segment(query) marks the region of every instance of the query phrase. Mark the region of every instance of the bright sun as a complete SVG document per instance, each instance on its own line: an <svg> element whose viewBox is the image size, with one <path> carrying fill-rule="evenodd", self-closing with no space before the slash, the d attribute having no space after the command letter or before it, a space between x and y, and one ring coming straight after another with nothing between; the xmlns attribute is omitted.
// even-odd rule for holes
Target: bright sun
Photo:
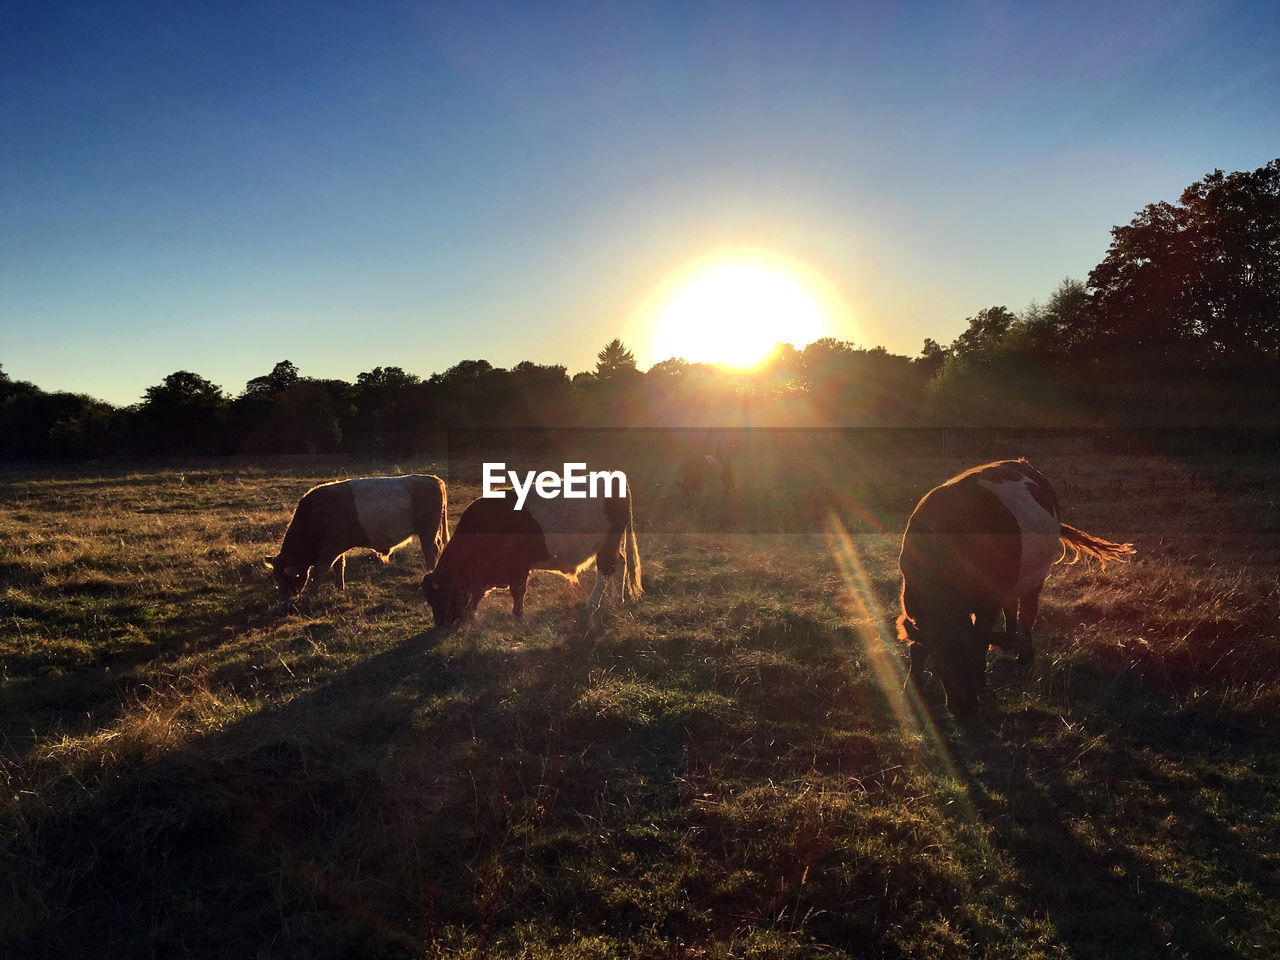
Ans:
<svg viewBox="0 0 1280 960"><path fill-rule="evenodd" d="M803 266L760 251L720 251L683 268L660 287L646 312L653 318L656 355L661 359L679 357L691 362L713 363L743 369L760 364L779 342L802 347L823 335L829 325L831 296L821 281Z"/></svg>

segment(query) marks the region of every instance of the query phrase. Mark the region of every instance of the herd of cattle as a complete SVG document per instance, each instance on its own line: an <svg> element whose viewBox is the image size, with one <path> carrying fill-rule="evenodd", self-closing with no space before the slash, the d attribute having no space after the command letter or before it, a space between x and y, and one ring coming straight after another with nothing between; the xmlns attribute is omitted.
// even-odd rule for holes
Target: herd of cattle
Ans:
<svg viewBox="0 0 1280 960"><path fill-rule="evenodd" d="M420 588L438 627L450 627L472 616L488 590L505 587L511 592L514 618L521 619L529 574L534 569L553 570L573 579L592 564L597 574L587 607L588 617L599 607L606 585L618 574L617 592L626 600L642 596L641 563L635 534L631 495L547 499L531 497L522 510L511 495L478 498L464 510L450 536L446 484L432 475L344 479L312 487L299 501L277 554L267 559L282 598L299 594L312 574L330 570L339 589L344 586L345 553L358 547L374 550L385 564L392 552L417 536L427 569ZM1050 566L1069 549L1101 560L1127 560L1134 547L1093 536L1059 521L1057 496L1048 480L1025 460L1005 460L969 469L930 491L919 501L905 528L899 562L902 579L898 635L909 644L911 680L920 683L928 660L942 685L951 711L960 718L974 715L983 691L987 650L994 644L1029 661L1039 597ZM686 462L680 488L689 494L717 475L726 494L734 490L727 464L707 456ZM1004 630L996 631L996 621L1003 612Z"/></svg>

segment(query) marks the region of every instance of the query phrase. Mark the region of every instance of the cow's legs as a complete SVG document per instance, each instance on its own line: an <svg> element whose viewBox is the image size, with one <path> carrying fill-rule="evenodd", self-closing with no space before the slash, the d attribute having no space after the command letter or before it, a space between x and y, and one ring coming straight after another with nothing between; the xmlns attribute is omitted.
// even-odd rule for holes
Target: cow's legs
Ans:
<svg viewBox="0 0 1280 960"><path fill-rule="evenodd" d="M1025 594L1019 599L1018 622L1025 636L1030 637L1033 628L1038 618L1038 605L1042 587L1038 587Z"/></svg>
<svg viewBox="0 0 1280 960"><path fill-rule="evenodd" d="M1018 660L1023 663L1030 663L1033 657L1032 636L1032 630L1038 618L1038 605L1043 583L1019 598L1017 620L1020 631L1018 647Z"/></svg>
<svg viewBox="0 0 1280 960"><path fill-rule="evenodd" d="M527 590L529 571L525 570L524 574L513 580L510 585L510 590L513 602L512 617L517 620L522 620L524 615L524 598Z"/></svg>
<svg viewBox="0 0 1280 960"><path fill-rule="evenodd" d="M438 531L418 531L419 545L424 558L425 567L428 574L434 571L439 559L443 546L440 535Z"/></svg>
<svg viewBox="0 0 1280 960"><path fill-rule="evenodd" d="M487 592L487 588L483 585L477 586L473 584L466 595L466 605L464 613L464 619L472 619L475 615L480 604Z"/></svg>
<svg viewBox="0 0 1280 960"><path fill-rule="evenodd" d="M335 537L327 536L320 541L315 554L316 561L311 571L313 588L318 590L319 582L327 571L338 591L345 590L345 563L346 551L342 542Z"/></svg>
<svg viewBox="0 0 1280 960"><path fill-rule="evenodd" d="M1029 629L1021 629L1019 621L1020 598L1015 597L1002 606L1001 610L1004 620L1004 629L1001 633L994 630L994 625L997 614L992 613L987 634L990 643L998 647L1007 654L1018 656L1019 660L1025 663L1030 657L1030 642ZM980 629L984 623L980 621L978 625Z"/></svg>
<svg viewBox="0 0 1280 960"><path fill-rule="evenodd" d="M615 599L620 603L625 599L626 562L620 550L617 556L617 576L613 579Z"/></svg>
<svg viewBox="0 0 1280 960"><path fill-rule="evenodd" d="M980 634L991 634L994 630L996 621L1001 611L999 606L993 603L991 604L977 605L973 613L973 625Z"/></svg>
<svg viewBox="0 0 1280 960"><path fill-rule="evenodd" d="M917 641L910 641L908 649L910 658L909 681L920 691L923 687L925 667L928 661L928 649L924 644Z"/></svg>
<svg viewBox="0 0 1280 960"><path fill-rule="evenodd" d="M957 635L957 642L948 652L959 657L958 670L962 673L964 683L973 690L975 705L984 698L986 690L986 663L989 647L993 643L1003 648L1005 639L994 630L1002 609L998 603L992 601L976 604L973 613L973 627L966 641L964 631Z"/></svg>
<svg viewBox="0 0 1280 960"><path fill-rule="evenodd" d="M593 588L587 604L588 615L592 614L599 608L605 588L608 582L610 574L603 571L597 563Z"/></svg>
<svg viewBox="0 0 1280 960"><path fill-rule="evenodd" d="M1038 615L1038 602L1041 588L1036 589L1020 597L1016 597L1004 606L1005 631L1003 635L992 634L992 641L1007 653L1016 655L1020 663L1027 664L1032 660L1033 654L1031 639L1031 632Z"/></svg>
<svg viewBox="0 0 1280 960"><path fill-rule="evenodd" d="M950 710L959 719L977 714L985 689L985 670L988 639L995 612L954 610L949 613L938 611L927 632L930 657L935 675L941 681ZM979 623L987 624L987 633L979 634Z"/></svg>
<svg viewBox="0 0 1280 960"><path fill-rule="evenodd" d="M1006 649L1007 638L996 631L995 626L1002 611L1000 605L993 603L978 605L973 614L973 637L975 642L981 645L984 651L992 644Z"/></svg>
<svg viewBox="0 0 1280 960"><path fill-rule="evenodd" d="M345 590L345 553L340 553L328 564L328 570L338 591ZM318 563L313 570L313 577L310 584L312 590L317 590L324 565Z"/></svg>
<svg viewBox="0 0 1280 960"><path fill-rule="evenodd" d="M1016 633L1017 629L1017 616L1019 604L1019 599L1015 596L1002 607L1006 633Z"/></svg>
<svg viewBox="0 0 1280 960"><path fill-rule="evenodd" d="M608 544L596 554L595 579L592 592L588 601L588 613L593 613L599 608L604 592L615 571L620 571L617 584L617 594L620 600L623 590L623 580L625 576L625 562L622 552L621 540L626 530L618 531L616 540L612 529L606 539Z"/></svg>
<svg viewBox="0 0 1280 960"><path fill-rule="evenodd" d="M992 617L985 632L989 643L1010 654L1016 653L1018 648L1018 637L1016 617L1017 605L1017 597L1002 606ZM1004 615L1004 629L1000 631L995 631L995 621L1000 614Z"/></svg>

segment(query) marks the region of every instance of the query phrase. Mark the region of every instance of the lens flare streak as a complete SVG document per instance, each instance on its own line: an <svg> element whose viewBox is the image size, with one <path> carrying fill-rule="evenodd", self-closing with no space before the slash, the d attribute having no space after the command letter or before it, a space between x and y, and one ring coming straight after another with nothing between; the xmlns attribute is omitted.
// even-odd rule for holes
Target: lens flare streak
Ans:
<svg viewBox="0 0 1280 960"><path fill-rule="evenodd" d="M828 547L844 587L840 602L852 621L873 676L892 711L906 743L916 748L921 762L937 786L938 805L957 825L957 840L962 835L975 844L974 853L984 861L997 856L980 829L964 829L980 826L978 814L969 795L966 778L959 771L947 743L913 685L906 682L907 674L898 651L899 643L892 628L895 617L883 609L877 599L857 545L836 513L829 510L825 516L824 531Z"/></svg>

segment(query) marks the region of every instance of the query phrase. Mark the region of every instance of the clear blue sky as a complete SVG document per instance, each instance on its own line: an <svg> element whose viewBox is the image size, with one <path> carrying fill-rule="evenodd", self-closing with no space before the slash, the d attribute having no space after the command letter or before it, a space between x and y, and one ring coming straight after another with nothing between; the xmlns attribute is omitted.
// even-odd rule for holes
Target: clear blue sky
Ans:
<svg viewBox="0 0 1280 960"><path fill-rule="evenodd" d="M1043 300L1066 275L1082 279L1105 254L1111 227L1214 170L1252 170L1280 155L1280 5L1217 3L578 3L68 2L9 2L0 14L0 365L13 378L127 404L177 369L198 372L233 394L286 357L306 376L352 379L375 366L396 365L424 377L469 357L507 367L525 359L589 370L601 345L619 335L635 348L642 368L656 362L633 313L669 272L719 246L756 244L812 266L840 290L855 318L834 336L915 356L925 336L949 342L978 309Z"/></svg>

